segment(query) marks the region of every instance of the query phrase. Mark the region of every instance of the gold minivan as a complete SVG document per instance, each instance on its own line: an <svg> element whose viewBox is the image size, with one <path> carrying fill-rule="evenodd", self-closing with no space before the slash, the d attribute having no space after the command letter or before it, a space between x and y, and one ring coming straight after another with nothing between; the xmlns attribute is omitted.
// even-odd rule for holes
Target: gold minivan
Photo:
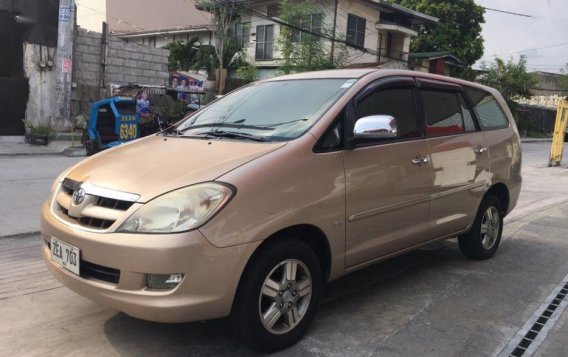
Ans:
<svg viewBox="0 0 568 357"><path fill-rule="evenodd" d="M356 270L440 239L458 237L460 250L471 259L490 259L499 245L505 215L515 207L521 187L521 147L515 123L501 95L492 88L452 78L407 71L353 69L296 74L253 83L227 95L162 132L92 156L59 175L42 210L43 256L52 273L66 286L80 294L138 318L161 322L183 322L228 317L235 333L254 349L267 351L285 348L300 339L313 319L324 284Z"/></svg>

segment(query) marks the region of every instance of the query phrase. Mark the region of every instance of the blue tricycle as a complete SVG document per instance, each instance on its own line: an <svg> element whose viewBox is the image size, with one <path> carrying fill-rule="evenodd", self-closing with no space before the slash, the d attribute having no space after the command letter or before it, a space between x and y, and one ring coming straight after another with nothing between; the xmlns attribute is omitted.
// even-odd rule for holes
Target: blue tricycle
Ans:
<svg viewBox="0 0 568 357"><path fill-rule="evenodd" d="M82 142L89 156L94 154L102 150L136 139L140 137L139 122L139 118L136 112L136 102L134 98L123 96L116 96L93 103L86 129L83 134Z"/></svg>

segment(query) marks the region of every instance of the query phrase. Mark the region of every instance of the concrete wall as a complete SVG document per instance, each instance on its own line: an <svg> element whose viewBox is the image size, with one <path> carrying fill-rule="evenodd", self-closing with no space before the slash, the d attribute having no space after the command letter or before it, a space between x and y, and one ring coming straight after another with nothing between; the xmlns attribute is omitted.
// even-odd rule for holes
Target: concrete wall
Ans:
<svg viewBox="0 0 568 357"><path fill-rule="evenodd" d="M532 90L531 92L533 96L543 96L562 95L566 95L567 93L562 91L560 87L560 74L556 73L540 72L533 72L532 74L538 79L538 83L536 87L546 89L544 90Z"/></svg>
<svg viewBox="0 0 568 357"><path fill-rule="evenodd" d="M101 73L102 69L101 62L101 34L78 28L75 35L75 46L73 80L76 85L72 98L72 115L88 114L92 102L104 97L110 84L124 84L165 85L169 77L167 66L169 54L169 50L133 43L129 43L111 36L108 41L108 45L106 53L106 63L104 83L107 89L101 88Z"/></svg>

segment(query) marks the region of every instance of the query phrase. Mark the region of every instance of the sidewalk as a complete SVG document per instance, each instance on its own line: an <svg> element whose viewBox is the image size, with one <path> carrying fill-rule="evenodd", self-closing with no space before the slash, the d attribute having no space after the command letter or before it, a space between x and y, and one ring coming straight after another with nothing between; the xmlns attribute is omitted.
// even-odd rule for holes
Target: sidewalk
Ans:
<svg viewBox="0 0 568 357"><path fill-rule="evenodd" d="M59 155L72 156L86 156L84 149L80 147L81 143L75 140L75 148L72 148L72 141L65 140L59 141L51 141L47 146L39 145L31 145L24 142L24 136L0 136L0 157L23 156Z"/></svg>

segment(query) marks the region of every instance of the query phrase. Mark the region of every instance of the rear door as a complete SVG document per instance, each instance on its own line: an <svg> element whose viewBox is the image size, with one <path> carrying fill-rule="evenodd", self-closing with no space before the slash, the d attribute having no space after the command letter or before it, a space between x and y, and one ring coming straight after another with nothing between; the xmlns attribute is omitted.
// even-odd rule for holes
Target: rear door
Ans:
<svg viewBox="0 0 568 357"><path fill-rule="evenodd" d="M353 148L345 151L346 197L346 266L351 267L420 243L427 238L429 198L432 181L428 144L423 137L415 103L414 79L403 77L401 78L388 78L372 85L356 97L353 110L347 123L353 123L360 118L373 115L389 115L395 118L397 123L397 137L388 139L374 139L364 142L355 143ZM346 129L347 134L352 134L352 130Z"/></svg>
<svg viewBox="0 0 568 357"><path fill-rule="evenodd" d="M427 80L418 80L420 101L424 118L425 134L430 150L433 175L434 180L432 189L429 216L430 227L429 231L430 239L454 234L467 228L475 216L479 202L490 179L488 152L485 137L474 120L460 86Z"/></svg>

